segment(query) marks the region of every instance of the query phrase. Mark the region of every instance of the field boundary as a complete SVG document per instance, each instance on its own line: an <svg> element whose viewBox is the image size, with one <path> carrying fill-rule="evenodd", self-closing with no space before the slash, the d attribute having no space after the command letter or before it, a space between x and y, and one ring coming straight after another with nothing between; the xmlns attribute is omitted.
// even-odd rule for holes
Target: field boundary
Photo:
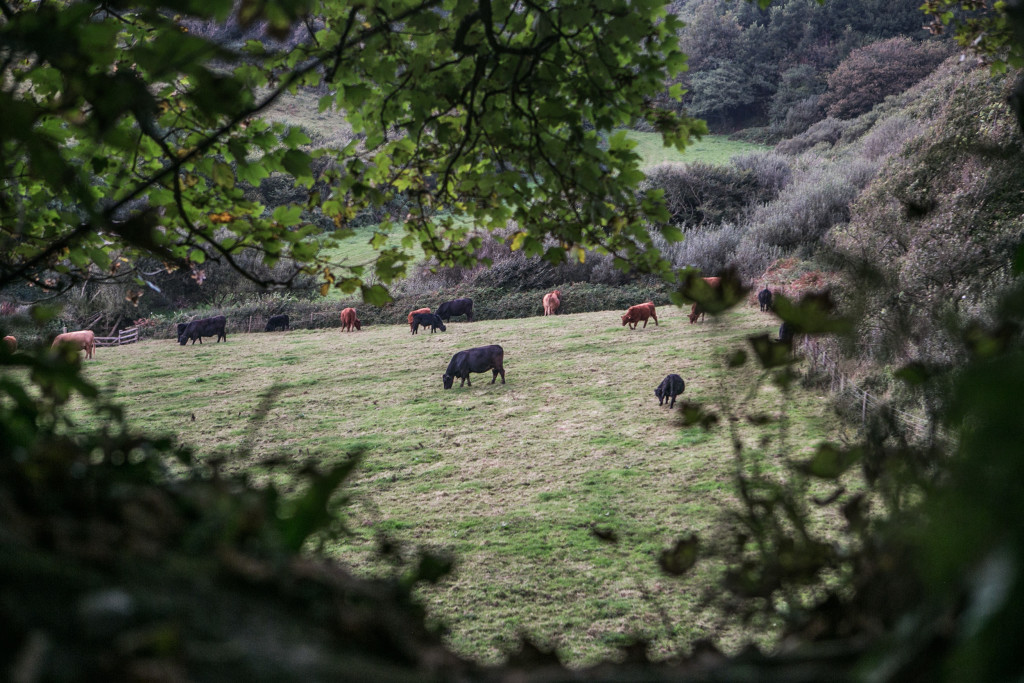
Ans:
<svg viewBox="0 0 1024 683"><path fill-rule="evenodd" d="M106 337L95 337L95 343L97 347L111 347L135 343L139 341L139 330L137 326L119 331L118 336Z"/></svg>

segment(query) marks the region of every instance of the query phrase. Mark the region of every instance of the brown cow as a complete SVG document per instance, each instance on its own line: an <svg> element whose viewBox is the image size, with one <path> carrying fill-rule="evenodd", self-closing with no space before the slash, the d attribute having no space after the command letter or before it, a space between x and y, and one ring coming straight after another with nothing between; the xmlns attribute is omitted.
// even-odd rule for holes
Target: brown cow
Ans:
<svg viewBox="0 0 1024 683"><path fill-rule="evenodd" d="M653 318L657 326L658 322L653 302L647 302L645 303L636 305L629 307L626 314L621 317L623 326L630 325L630 329L636 329L637 324L642 320L644 329L647 324L648 318Z"/></svg>
<svg viewBox="0 0 1024 683"><path fill-rule="evenodd" d="M410 330L415 333L414 326L414 315L419 314L426 313L430 313L431 309L429 307L425 307L411 311L408 315L408 322L410 326Z"/></svg>
<svg viewBox="0 0 1024 683"><path fill-rule="evenodd" d="M555 315L555 314L560 305L560 290L554 290L554 291L543 296L543 300L544 316Z"/></svg>
<svg viewBox="0 0 1024 683"><path fill-rule="evenodd" d="M361 329L361 324L356 315L356 310L350 307L342 310L340 316L342 329L351 332L353 325L357 331Z"/></svg>
<svg viewBox="0 0 1024 683"><path fill-rule="evenodd" d="M706 312L702 306L695 302L692 306L691 311L688 317L691 324L695 323L699 317L702 323L706 315ZM721 277L707 277L701 279L713 289L719 289L721 282Z"/></svg>
<svg viewBox="0 0 1024 683"><path fill-rule="evenodd" d="M77 350L85 350L87 359L93 358L95 347L95 335L93 331L89 330L80 330L82 331L70 332L57 335L54 340L51 348L55 348L63 344L71 346L75 346Z"/></svg>
<svg viewBox="0 0 1024 683"><path fill-rule="evenodd" d="M8 335L3 338L3 343L8 353L14 354L17 350L17 342L16 337Z"/></svg>

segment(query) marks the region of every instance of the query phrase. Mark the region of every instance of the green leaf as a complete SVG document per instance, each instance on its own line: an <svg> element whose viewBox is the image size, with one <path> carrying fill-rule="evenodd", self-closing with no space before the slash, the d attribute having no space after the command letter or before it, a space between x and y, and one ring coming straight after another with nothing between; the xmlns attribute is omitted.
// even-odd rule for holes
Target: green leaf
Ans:
<svg viewBox="0 0 1024 683"><path fill-rule="evenodd" d="M658 563L664 573L674 576L681 576L690 570L697 563L699 542L696 534L688 533L677 540L672 548L664 550L659 554Z"/></svg>
<svg viewBox="0 0 1024 683"><path fill-rule="evenodd" d="M862 448L858 447L843 449L828 443L821 443L818 447L813 457L809 460L795 465L796 469L810 476L830 480L838 479L843 474L854 464L860 460L863 454Z"/></svg>
<svg viewBox="0 0 1024 683"><path fill-rule="evenodd" d="M212 176L215 183L220 187L228 189L233 188L235 184L235 176L231 166L226 163L219 161L214 161L212 168Z"/></svg>

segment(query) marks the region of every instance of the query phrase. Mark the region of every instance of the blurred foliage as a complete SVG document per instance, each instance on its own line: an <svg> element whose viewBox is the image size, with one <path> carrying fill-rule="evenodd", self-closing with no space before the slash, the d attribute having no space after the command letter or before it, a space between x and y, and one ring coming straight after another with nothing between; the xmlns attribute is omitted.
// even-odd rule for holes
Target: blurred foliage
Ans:
<svg viewBox="0 0 1024 683"><path fill-rule="evenodd" d="M4 3L0 31L5 56L0 101L7 118L0 140L0 287L26 281L46 292L61 291L77 281L131 278L143 288L147 277L137 264L144 255L203 281L207 261L222 261L261 285L290 285L302 272L318 274L321 282L379 305L388 300L386 286L405 274L415 246L444 266L475 264L480 239L469 230L503 228L511 218L520 224L514 248L557 264L586 248L606 249L641 271L667 273L668 266L649 250L648 221L665 217L660 201L636 197L640 160L622 127L642 119L678 149L706 128L693 118L648 106L667 79L686 67L675 36L680 23L655 0L636 0L624 12L619 0L584 0L523 9L516 3L398 0L381 3L287 0L252 3L147 1L114 10L102 2ZM282 96L303 88L321 92L320 107L342 110L354 136L340 149L314 148L302 129L263 122L258 115ZM328 263L319 256L319 248L352 236L364 218L398 204L407 211L382 219L381 237L400 222L404 235L398 247L374 239L377 255L372 263ZM217 43L197 27L230 18L244 28L258 23L275 40ZM267 269L288 262L286 272L260 271L239 255L254 249ZM271 192L255 192L266 180L289 179ZM297 42L291 29L301 16L306 38ZM303 218L314 208L328 220L313 224ZM329 226L327 240L313 240Z"/></svg>

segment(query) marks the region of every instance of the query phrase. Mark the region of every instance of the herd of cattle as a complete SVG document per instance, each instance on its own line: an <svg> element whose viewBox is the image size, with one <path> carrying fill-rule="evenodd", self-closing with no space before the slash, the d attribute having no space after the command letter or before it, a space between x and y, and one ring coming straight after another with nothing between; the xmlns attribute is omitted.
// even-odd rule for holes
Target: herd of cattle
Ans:
<svg viewBox="0 0 1024 683"><path fill-rule="evenodd" d="M492 385L500 374L504 385L503 348L497 344L460 351L454 354L442 378L444 389L452 388L455 378L460 379L460 387L470 383L470 373L492 372ZM473 301L469 298L458 298L441 304L436 313L427 308L414 309L408 315L411 334L417 334L420 327L430 328L432 335L436 330L446 331L445 322L456 316L466 316L467 323L473 321ZM202 337L216 337L216 343L226 339L226 316L220 315L177 324L177 340L184 347L189 341L202 343ZM56 335L52 346L68 345L77 350L85 350L87 360L94 357L95 335L90 329ZM641 321L645 329L649 318L659 325L655 305L651 301L629 307L625 315L621 316L622 326L628 326L634 331ZM654 392L661 406L668 401L668 407L673 408L677 396L681 395L686 387L683 380L678 374L668 374ZM342 330L349 332L362 330L355 308L342 309L340 316ZM561 304L561 292L556 290L543 296L544 316L554 315ZM287 314L270 316L265 328L267 332L291 329ZM773 294L766 288L757 295L761 312L773 310ZM779 330L779 341L792 345L793 331L789 323L783 323ZM691 324L704 317L705 311L695 302L688 317ZM17 341L12 335L2 339L8 353L17 351ZM718 277L702 278L712 289L721 285Z"/></svg>

